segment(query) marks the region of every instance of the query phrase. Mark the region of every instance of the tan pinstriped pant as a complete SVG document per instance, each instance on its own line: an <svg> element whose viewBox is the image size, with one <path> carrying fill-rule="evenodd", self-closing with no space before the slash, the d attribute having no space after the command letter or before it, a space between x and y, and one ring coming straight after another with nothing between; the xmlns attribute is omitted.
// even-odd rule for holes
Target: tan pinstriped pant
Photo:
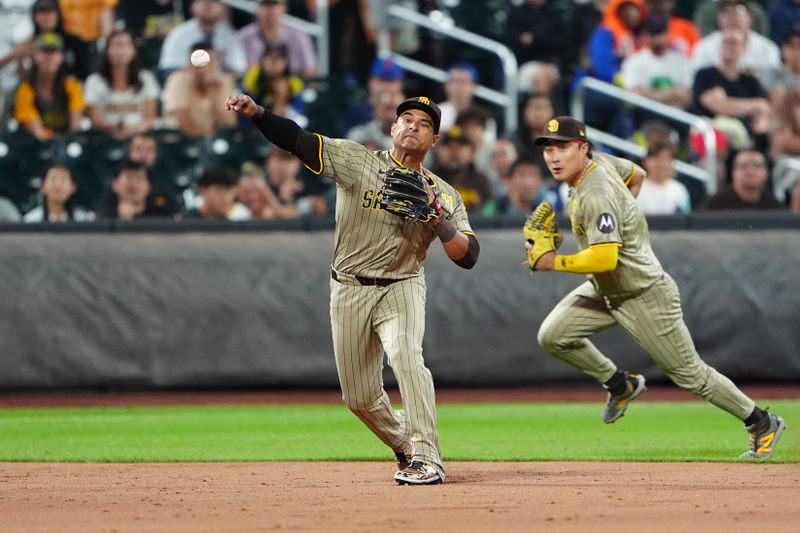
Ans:
<svg viewBox="0 0 800 533"><path fill-rule="evenodd" d="M617 370L615 364L598 350L586 337L619 323L678 386L705 399L742 420L752 414L755 404L726 377L702 361L697 352L690 334L683 320L679 291L673 279L666 273L663 278L643 293L620 303L606 302L595 290L590 281L585 282L569 294L554 308L541 325L538 337L540 345L548 352L590 375L601 383L607 381Z"/></svg>
<svg viewBox="0 0 800 533"><path fill-rule="evenodd" d="M414 459L423 460L436 466L444 476L436 424L435 394L432 375L425 365L422 354L422 345L425 328L425 311L426 287L424 277L418 276L394 283L386 287L362 286L350 277L339 274L339 281L331 280L331 319L335 360L345 403L379 439L395 451L411 452ZM397 380L404 406L404 412L395 412L383 387L382 372L384 351Z"/></svg>

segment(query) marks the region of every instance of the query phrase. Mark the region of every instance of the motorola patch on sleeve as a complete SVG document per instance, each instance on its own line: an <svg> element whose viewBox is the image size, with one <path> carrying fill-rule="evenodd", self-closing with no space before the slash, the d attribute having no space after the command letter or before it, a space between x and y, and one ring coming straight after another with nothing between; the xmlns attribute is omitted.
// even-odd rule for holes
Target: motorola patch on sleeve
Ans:
<svg viewBox="0 0 800 533"><path fill-rule="evenodd" d="M602 213L597 220L597 228L601 233L608 234L612 232L616 229L616 223L614 217L609 213Z"/></svg>

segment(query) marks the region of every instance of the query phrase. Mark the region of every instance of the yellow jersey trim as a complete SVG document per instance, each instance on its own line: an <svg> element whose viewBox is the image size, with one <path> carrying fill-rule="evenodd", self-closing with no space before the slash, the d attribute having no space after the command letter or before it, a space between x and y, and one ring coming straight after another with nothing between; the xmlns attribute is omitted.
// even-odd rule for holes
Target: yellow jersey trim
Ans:
<svg viewBox="0 0 800 533"><path fill-rule="evenodd" d="M635 164L631 161L629 161L631 165L631 170L629 176L625 180L624 182L627 187L630 183L635 174Z"/></svg>
<svg viewBox="0 0 800 533"><path fill-rule="evenodd" d="M319 140L318 159L319 157L319 169L318 171L305 164L303 165L316 175L322 174L324 166L323 163L323 157L322 152L323 140L321 134L315 133Z"/></svg>

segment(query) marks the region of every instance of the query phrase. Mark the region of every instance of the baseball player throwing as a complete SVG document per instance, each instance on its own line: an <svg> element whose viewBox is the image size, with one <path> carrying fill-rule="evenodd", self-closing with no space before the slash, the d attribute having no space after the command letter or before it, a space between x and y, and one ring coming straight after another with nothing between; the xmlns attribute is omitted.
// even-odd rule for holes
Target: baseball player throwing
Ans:
<svg viewBox="0 0 800 533"><path fill-rule="evenodd" d="M785 428L784 419L758 407L727 378L701 360L683 318L678 287L663 268L651 249L646 219L634 200L646 172L632 162L600 153L592 153L585 134L585 125L571 117L563 116L550 120L534 143L543 147L545 161L554 178L569 185L569 217L581 251L573 255L556 255L560 241L550 204L542 203L527 220L524 231L530 269L540 271L555 271L588 274L588 280L565 297L543 321L537 339L546 351L595 378L608 390L608 399L603 412L603 422L611 423L622 417L631 402L645 390L644 376L621 371L586 338L617 324L621 325L677 385L743 420L751 439L751 448L740 457L759 459L771 457Z"/></svg>
<svg viewBox="0 0 800 533"><path fill-rule="evenodd" d="M228 97L225 108L249 117L268 140L299 157L310 170L333 179L337 185L335 246L332 269L330 310L335 360L345 403L377 437L395 452L399 469L393 478L400 484L423 485L442 483L445 479L436 424L435 397L432 375L423 362L422 345L425 327L426 288L423 264L429 246L438 236L448 257L464 269L473 268L480 252L459 193L420 164L437 141L441 115L437 105L424 96L408 99L397 107L397 118L391 129L393 148L387 151L371 151L355 142L309 133L290 120L271 114L246 95ZM405 409L395 413L381 381L384 351L396 377Z"/></svg>

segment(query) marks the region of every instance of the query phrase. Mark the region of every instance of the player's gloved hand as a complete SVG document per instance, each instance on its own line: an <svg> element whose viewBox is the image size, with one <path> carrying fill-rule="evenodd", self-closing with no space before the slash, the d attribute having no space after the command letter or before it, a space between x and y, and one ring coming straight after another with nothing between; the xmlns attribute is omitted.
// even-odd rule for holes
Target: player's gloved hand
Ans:
<svg viewBox="0 0 800 533"><path fill-rule="evenodd" d="M424 176L416 170L406 167L394 167L386 170L384 184L380 192L381 198L379 203L382 209L405 219L426 223L440 216L442 209L438 198L430 192L430 188L426 186Z"/></svg>
<svg viewBox="0 0 800 533"><path fill-rule="evenodd" d="M558 249L563 241L563 236L558 230L552 205L545 201L540 203L534 211L528 217L523 227L523 236L525 240L525 247L527 254L527 263L530 269L534 271L541 257Z"/></svg>

